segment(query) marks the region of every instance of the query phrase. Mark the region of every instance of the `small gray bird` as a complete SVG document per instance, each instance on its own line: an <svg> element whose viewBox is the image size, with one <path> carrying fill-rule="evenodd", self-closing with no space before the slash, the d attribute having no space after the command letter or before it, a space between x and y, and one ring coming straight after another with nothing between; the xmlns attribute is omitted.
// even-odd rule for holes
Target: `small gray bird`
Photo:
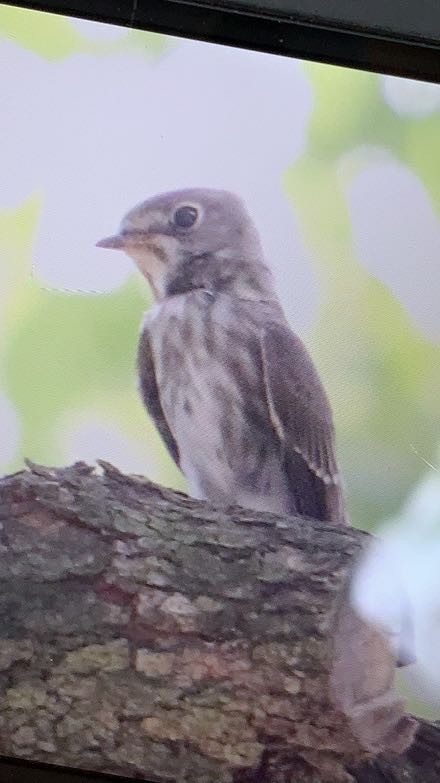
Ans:
<svg viewBox="0 0 440 783"><path fill-rule="evenodd" d="M99 247L125 250L149 282L157 302L145 317L139 342L138 361L141 396L175 462L186 477L191 495L221 505L239 504L244 507L278 513L294 513L334 522L347 521L337 462L331 410L319 376L301 340L291 331L276 295L271 274L266 265L257 231L240 199L227 191L208 189L189 189L159 195L134 207L123 219L119 233L97 243Z"/></svg>

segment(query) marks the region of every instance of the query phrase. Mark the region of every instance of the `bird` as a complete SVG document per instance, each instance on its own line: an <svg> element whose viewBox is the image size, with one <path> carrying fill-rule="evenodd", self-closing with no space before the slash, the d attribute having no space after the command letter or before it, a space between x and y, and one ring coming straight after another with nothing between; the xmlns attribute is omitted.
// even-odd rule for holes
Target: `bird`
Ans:
<svg viewBox="0 0 440 783"><path fill-rule="evenodd" d="M155 303L146 313L141 326L137 358L140 396L169 452L186 479L190 495L218 506L240 506L253 511L298 515L335 523L347 523L346 505L336 454L334 424L330 403L312 359L299 336L290 327L276 293L274 279L264 255L259 234L242 198L228 191L209 188L190 188L157 194L134 206L123 218L117 233L97 242L97 246L126 252L150 285Z"/></svg>

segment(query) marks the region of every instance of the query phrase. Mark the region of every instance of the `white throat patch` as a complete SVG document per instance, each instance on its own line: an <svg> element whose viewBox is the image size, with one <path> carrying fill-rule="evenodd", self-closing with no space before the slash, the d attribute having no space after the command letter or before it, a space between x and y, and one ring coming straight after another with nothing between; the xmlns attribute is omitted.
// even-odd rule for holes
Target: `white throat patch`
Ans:
<svg viewBox="0 0 440 783"><path fill-rule="evenodd" d="M177 239L173 237L158 234L153 236L141 245L133 245L127 248L126 252L128 256L132 258L140 271L150 284L156 297L160 298L164 295L166 278L168 271L177 263L179 243Z"/></svg>

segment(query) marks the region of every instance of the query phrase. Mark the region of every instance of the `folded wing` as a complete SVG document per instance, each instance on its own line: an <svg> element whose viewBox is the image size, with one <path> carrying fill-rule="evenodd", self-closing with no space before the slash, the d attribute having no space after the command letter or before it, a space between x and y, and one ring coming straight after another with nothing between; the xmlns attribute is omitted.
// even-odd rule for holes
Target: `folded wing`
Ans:
<svg viewBox="0 0 440 783"><path fill-rule="evenodd" d="M142 399L160 434L168 450L178 467L180 467L180 461L178 448L175 440L170 430L162 408L155 372L154 359L148 331L145 328L141 333L138 350L138 368L140 388Z"/></svg>
<svg viewBox="0 0 440 783"><path fill-rule="evenodd" d="M319 519L335 522L346 522L344 501L335 453L335 442L331 408L317 372L301 340L284 325L274 323L265 327L261 333L261 349L266 396L271 422L282 449L283 459L293 511Z"/></svg>

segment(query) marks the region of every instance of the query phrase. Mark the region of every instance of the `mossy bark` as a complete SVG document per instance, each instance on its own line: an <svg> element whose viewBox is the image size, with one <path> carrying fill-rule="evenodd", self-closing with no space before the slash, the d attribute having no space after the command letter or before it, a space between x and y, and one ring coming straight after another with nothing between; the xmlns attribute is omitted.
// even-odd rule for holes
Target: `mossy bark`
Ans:
<svg viewBox="0 0 440 783"><path fill-rule="evenodd" d="M0 481L0 754L165 781L177 780L192 783L298 782L335 783L339 780L380 781L384 769L390 781L420 781L421 768L416 749L429 745L434 769L439 729L423 723L410 750L415 724L393 691L394 659L382 634L359 621L348 604L350 576L369 536L358 531L294 517L285 518L233 508L217 509L101 463L99 470L80 463L65 469L35 466Z"/></svg>

